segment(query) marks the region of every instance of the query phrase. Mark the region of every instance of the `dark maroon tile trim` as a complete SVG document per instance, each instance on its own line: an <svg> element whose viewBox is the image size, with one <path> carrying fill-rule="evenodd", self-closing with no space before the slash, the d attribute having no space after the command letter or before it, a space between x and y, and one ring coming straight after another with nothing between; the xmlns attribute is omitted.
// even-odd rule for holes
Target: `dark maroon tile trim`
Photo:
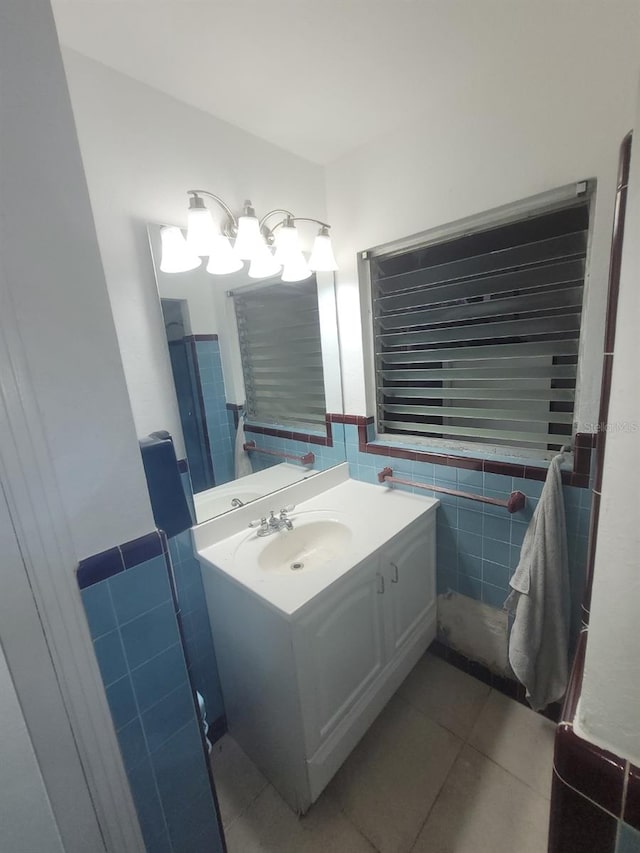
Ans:
<svg viewBox="0 0 640 853"><path fill-rule="evenodd" d="M570 725L564 724L558 727L556 736L554 764L557 773L563 781L610 813L617 817L621 816L622 812L626 762L622 758L604 750L577 736Z"/></svg>
<svg viewBox="0 0 640 853"><path fill-rule="evenodd" d="M126 569L132 568L163 553L162 542L157 530L151 533L132 541L127 542L120 546L121 551L124 563Z"/></svg>
<svg viewBox="0 0 640 853"><path fill-rule="evenodd" d="M629 180L631 155L632 133L630 130L621 143L619 154L619 160L617 184L618 189L628 185Z"/></svg>
<svg viewBox="0 0 640 853"><path fill-rule="evenodd" d="M193 335L187 335L184 339L189 342L210 341L218 341L218 334L195 334Z"/></svg>
<svg viewBox="0 0 640 853"><path fill-rule="evenodd" d="M554 772L553 777L549 831L548 853L610 853L614 853L618 823L616 818L571 788Z"/></svg>
<svg viewBox="0 0 640 853"><path fill-rule="evenodd" d="M572 724L575 716L582 686L582 680L586 650L587 635L587 631L581 631L577 641L573 664L565 697L562 714L562 720Z"/></svg>
<svg viewBox="0 0 640 853"><path fill-rule="evenodd" d="M239 422L239 413L243 410L243 406L240 404L230 403L226 403L226 410L233 412L233 417L234 429L237 430Z"/></svg>
<svg viewBox="0 0 640 853"><path fill-rule="evenodd" d="M373 423L375 419L371 416L349 415L338 413L327 414L327 418L334 423L339 423L355 425L365 425Z"/></svg>
<svg viewBox="0 0 640 853"><path fill-rule="evenodd" d="M561 722L556 731L554 761L555 777L551 804L552 824L558 808L553 798L563 797L561 783L574 789L579 797L593 801L590 806L610 814L615 819L620 818L626 811L624 800L626 763L624 759L589 742L578 736L572 728L581 692L588 632L583 629L578 639L574 662L564 703ZM555 848L549 847L550 853L564 853L564 847ZM579 811L584 807L573 799L571 807ZM640 806L640 777L638 789ZM566 814L561 819L570 819Z"/></svg>
<svg viewBox="0 0 640 853"><path fill-rule="evenodd" d="M640 768L630 764L627 780L627 793L623 816L624 820L636 829L640 831Z"/></svg>
<svg viewBox="0 0 640 853"><path fill-rule="evenodd" d="M80 561L76 570L76 579L80 590L84 589L138 565L163 553L163 547L162 534L156 530L147 535L91 556Z"/></svg>
<svg viewBox="0 0 640 853"><path fill-rule="evenodd" d="M333 440L332 421L326 420L326 436L322 436L314 434L298 432L276 428L254 425L246 423L244 427L246 433L250 433L283 438L289 440L294 440L317 445L333 447Z"/></svg>
<svg viewBox="0 0 640 853"><path fill-rule="evenodd" d="M410 450L386 444L367 441L367 425L358 423L359 451L365 453L441 465L540 481L545 481L548 469L535 466L448 454L448 455L416 450ZM589 476L592 439L591 434L580 433L576 434L576 450L574 454L574 471L562 471L563 484L583 488L589 487ZM575 460L579 456L583 469L576 471ZM577 440L580 436L579 454ZM372 423L374 419L368 419L368 423Z"/></svg>

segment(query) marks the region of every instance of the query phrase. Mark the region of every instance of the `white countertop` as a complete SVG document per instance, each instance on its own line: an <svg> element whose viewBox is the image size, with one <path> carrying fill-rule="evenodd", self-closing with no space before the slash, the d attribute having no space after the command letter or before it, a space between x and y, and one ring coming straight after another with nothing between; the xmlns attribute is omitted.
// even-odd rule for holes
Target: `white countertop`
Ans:
<svg viewBox="0 0 640 853"><path fill-rule="evenodd" d="M346 479L297 504L296 509L289 514L294 525L302 525L309 519L340 521L348 526L353 535L337 556L317 568L288 573L276 573L260 568L257 559L258 551L277 537L287 537L286 530L260 538L254 529L248 529L246 525L216 542L207 542L208 537L196 529L194 536L203 571L221 571L290 618L307 603L348 571L356 566L422 515L435 509L439 502L433 498L415 495L392 488ZM238 560L235 554L242 545L244 560ZM285 498L287 489L280 493Z"/></svg>

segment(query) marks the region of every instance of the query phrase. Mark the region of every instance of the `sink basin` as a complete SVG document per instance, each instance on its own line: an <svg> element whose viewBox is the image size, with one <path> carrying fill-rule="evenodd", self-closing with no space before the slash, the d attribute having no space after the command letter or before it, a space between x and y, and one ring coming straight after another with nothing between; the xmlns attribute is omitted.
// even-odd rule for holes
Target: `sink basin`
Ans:
<svg viewBox="0 0 640 853"><path fill-rule="evenodd" d="M315 569L340 555L351 541L352 535L351 530L344 523L331 519L316 520L305 522L298 522L294 519L294 530L284 530L262 539L263 544L257 558L258 565L264 572L293 573Z"/></svg>

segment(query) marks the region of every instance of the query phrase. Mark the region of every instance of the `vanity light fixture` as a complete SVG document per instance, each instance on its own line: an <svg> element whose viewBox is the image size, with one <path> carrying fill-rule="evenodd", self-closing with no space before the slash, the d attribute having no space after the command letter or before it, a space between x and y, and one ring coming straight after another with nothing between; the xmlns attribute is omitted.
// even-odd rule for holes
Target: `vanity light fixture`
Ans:
<svg viewBox="0 0 640 853"><path fill-rule="evenodd" d="M208 257L206 271L217 276L241 270L244 260L250 261L248 275L253 278L266 278L281 273L282 281L293 282L304 280L317 271L333 271L338 269L331 243L328 224L316 219L305 217L296 217L286 209L273 209L259 220L250 201L245 202L242 214L236 218L229 206L219 197L205 190L188 190L189 202L187 235L185 239L180 228L171 225L161 228L162 248L161 271L166 272L182 272L196 268L201 262L201 257ZM311 222L321 226L308 262L299 245L298 230L295 223L301 221ZM226 214L221 227L217 225L204 201L203 196L214 201ZM266 221L275 216L281 217L274 225L268 226Z"/></svg>

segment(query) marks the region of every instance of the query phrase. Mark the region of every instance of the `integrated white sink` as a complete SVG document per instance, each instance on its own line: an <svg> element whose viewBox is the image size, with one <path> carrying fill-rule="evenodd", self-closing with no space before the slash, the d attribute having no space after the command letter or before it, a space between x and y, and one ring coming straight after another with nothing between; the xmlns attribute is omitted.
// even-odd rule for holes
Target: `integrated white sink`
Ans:
<svg viewBox="0 0 640 853"><path fill-rule="evenodd" d="M259 567L266 572L286 573L314 570L335 559L346 549L352 539L352 532L346 524L334 518L317 518L313 513L307 518L303 516L294 517L294 528L290 530L283 530L265 537L258 537L256 533L239 546L235 555L235 562L240 564L249 559L256 559Z"/></svg>
<svg viewBox="0 0 640 853"><path fill-rule="evenodd" d="M348 466L344 465L318 474L308 481L291 486L278 493L194 528L193 534L197 551L206 573L208 567L221 572L290 618L320 593L390 540L409 524L438 503L435 499L383 486L378 486L348 479ZM296 505L289 515L294 527L259 538L254 529L249 529L249 523L279 510L288 504Z"/></svg>

